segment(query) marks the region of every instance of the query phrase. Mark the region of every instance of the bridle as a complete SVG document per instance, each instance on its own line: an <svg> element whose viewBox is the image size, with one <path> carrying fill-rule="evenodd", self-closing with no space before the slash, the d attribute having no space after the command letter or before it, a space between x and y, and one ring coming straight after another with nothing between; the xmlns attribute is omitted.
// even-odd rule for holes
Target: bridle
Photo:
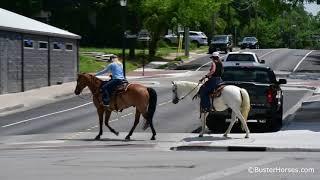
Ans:
<svg viewBox="0 0 320 180"><path fill-rule="evenodd" d="M91 81L88 83L94 85L97 80L93 75L89 74L88 74L90 77L89 81ZM99 95L99 88L93 88L91 89L92 93L92 97L93 96ZM81 93L78 95L81 99L85 99L79 96ZM83 86L82 84L84 83L82 81L80 85ZM81 91L82 93L83 88Z"/></svg>
<svg viewBox="0 0 320 180"><path fill-rule="evenodd" d="M180 98L178 98L177 91L177 86L174 82L173 85L174 87L172 91L173 91L174 95L173 103L174 102L178 103L181 99L182 100L193 92L200 84L200 82L196 85L198 86L196 86L192 89L185 95Z"/></svg>

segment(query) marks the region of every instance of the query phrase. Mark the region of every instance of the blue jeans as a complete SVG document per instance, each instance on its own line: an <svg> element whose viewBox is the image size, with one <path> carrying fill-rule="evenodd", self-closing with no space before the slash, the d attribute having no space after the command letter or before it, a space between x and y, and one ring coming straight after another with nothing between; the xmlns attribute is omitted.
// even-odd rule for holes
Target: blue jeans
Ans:
<svg viewBox="0 0 320 180"><path fill-rule="evenodd" d="M126 80L118 79L111 79L111 80L103 82L102 87L101 85L102 97L104 105L108 105L110 101L111 96L117 86L121 85Z"/></svg>
<svg viewBox="0 0 320 180"><path fill-rule="evenodd" d="M201 108L205 111L209 111L211 108L211 103L210 99L209 94L215 90L220 83L222 83L222 81L221 77L212 77L201 86L199 91L200 95L200 102Z"/></svg>

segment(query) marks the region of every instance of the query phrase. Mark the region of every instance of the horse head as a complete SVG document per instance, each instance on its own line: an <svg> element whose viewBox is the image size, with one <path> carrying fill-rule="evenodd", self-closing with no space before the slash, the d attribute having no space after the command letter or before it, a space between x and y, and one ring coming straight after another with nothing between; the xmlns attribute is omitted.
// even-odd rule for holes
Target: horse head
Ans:
<svg viewBox="0 0 320 180"><path fill-rule="evenodd" d="M172 81L172 87L173 97L172 101L175 105L176 104L181 100L185 99L188 96L194 97L198 92L198 90L201 84L199 83L192 82L188 81Z"/></svg>
<svg viewBox="0 0 320 180"><path fill-rule="evenodd" d="M78 74L77 80L77 84L74 92L76 95L79 95L82 91L88 84L87 85L88 77L87 77L88 75L83 73L82 74Z"/></svg>

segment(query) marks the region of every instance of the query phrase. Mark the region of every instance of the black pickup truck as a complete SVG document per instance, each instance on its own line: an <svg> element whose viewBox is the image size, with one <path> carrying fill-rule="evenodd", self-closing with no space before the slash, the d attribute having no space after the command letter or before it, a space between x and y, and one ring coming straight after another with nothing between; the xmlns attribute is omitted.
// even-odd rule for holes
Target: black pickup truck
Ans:
<svg viewBox="0 0 320 180"><path fill-rule="evenodd" d="M282 126L283 106L283 93L280 87L280 84L286 84L286 79L281 79L280 78L278 82L274 73L269 67L255 66L243 67L245 66L229 66L224 68L224 72L222 78L226 84L236 85L237 86L245 89L249 92L251 107L248 118L249 122L254 122L261 123L264 131L276 131L280 130ZM218 112L214 112L210 113L207 119L207 124L208 128L214 132L222 132L226 130L227 126L227 122L231 117L231 110L229 109L224 111Z"/></svg>

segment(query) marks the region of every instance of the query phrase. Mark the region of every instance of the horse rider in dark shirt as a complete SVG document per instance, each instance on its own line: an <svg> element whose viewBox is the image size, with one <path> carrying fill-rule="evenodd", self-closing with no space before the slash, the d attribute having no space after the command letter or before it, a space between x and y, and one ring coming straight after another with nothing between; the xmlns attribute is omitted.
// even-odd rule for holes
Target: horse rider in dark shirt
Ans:
<svg viewBox="0 0 320 180"><path fill-rule="evenodd" d="M200 101L201 111L204 112L210 112L212 108L209 95L216 89L218 85L222 83L222 81L221 77L223 72L223 66L219 56L219 53L214 51L210 57L211 60L212 58L212 62L210 70L204 77L199 80L201 82L206 78L208 78L208 80L201 86L199 91L200 95Z"/></svg>

